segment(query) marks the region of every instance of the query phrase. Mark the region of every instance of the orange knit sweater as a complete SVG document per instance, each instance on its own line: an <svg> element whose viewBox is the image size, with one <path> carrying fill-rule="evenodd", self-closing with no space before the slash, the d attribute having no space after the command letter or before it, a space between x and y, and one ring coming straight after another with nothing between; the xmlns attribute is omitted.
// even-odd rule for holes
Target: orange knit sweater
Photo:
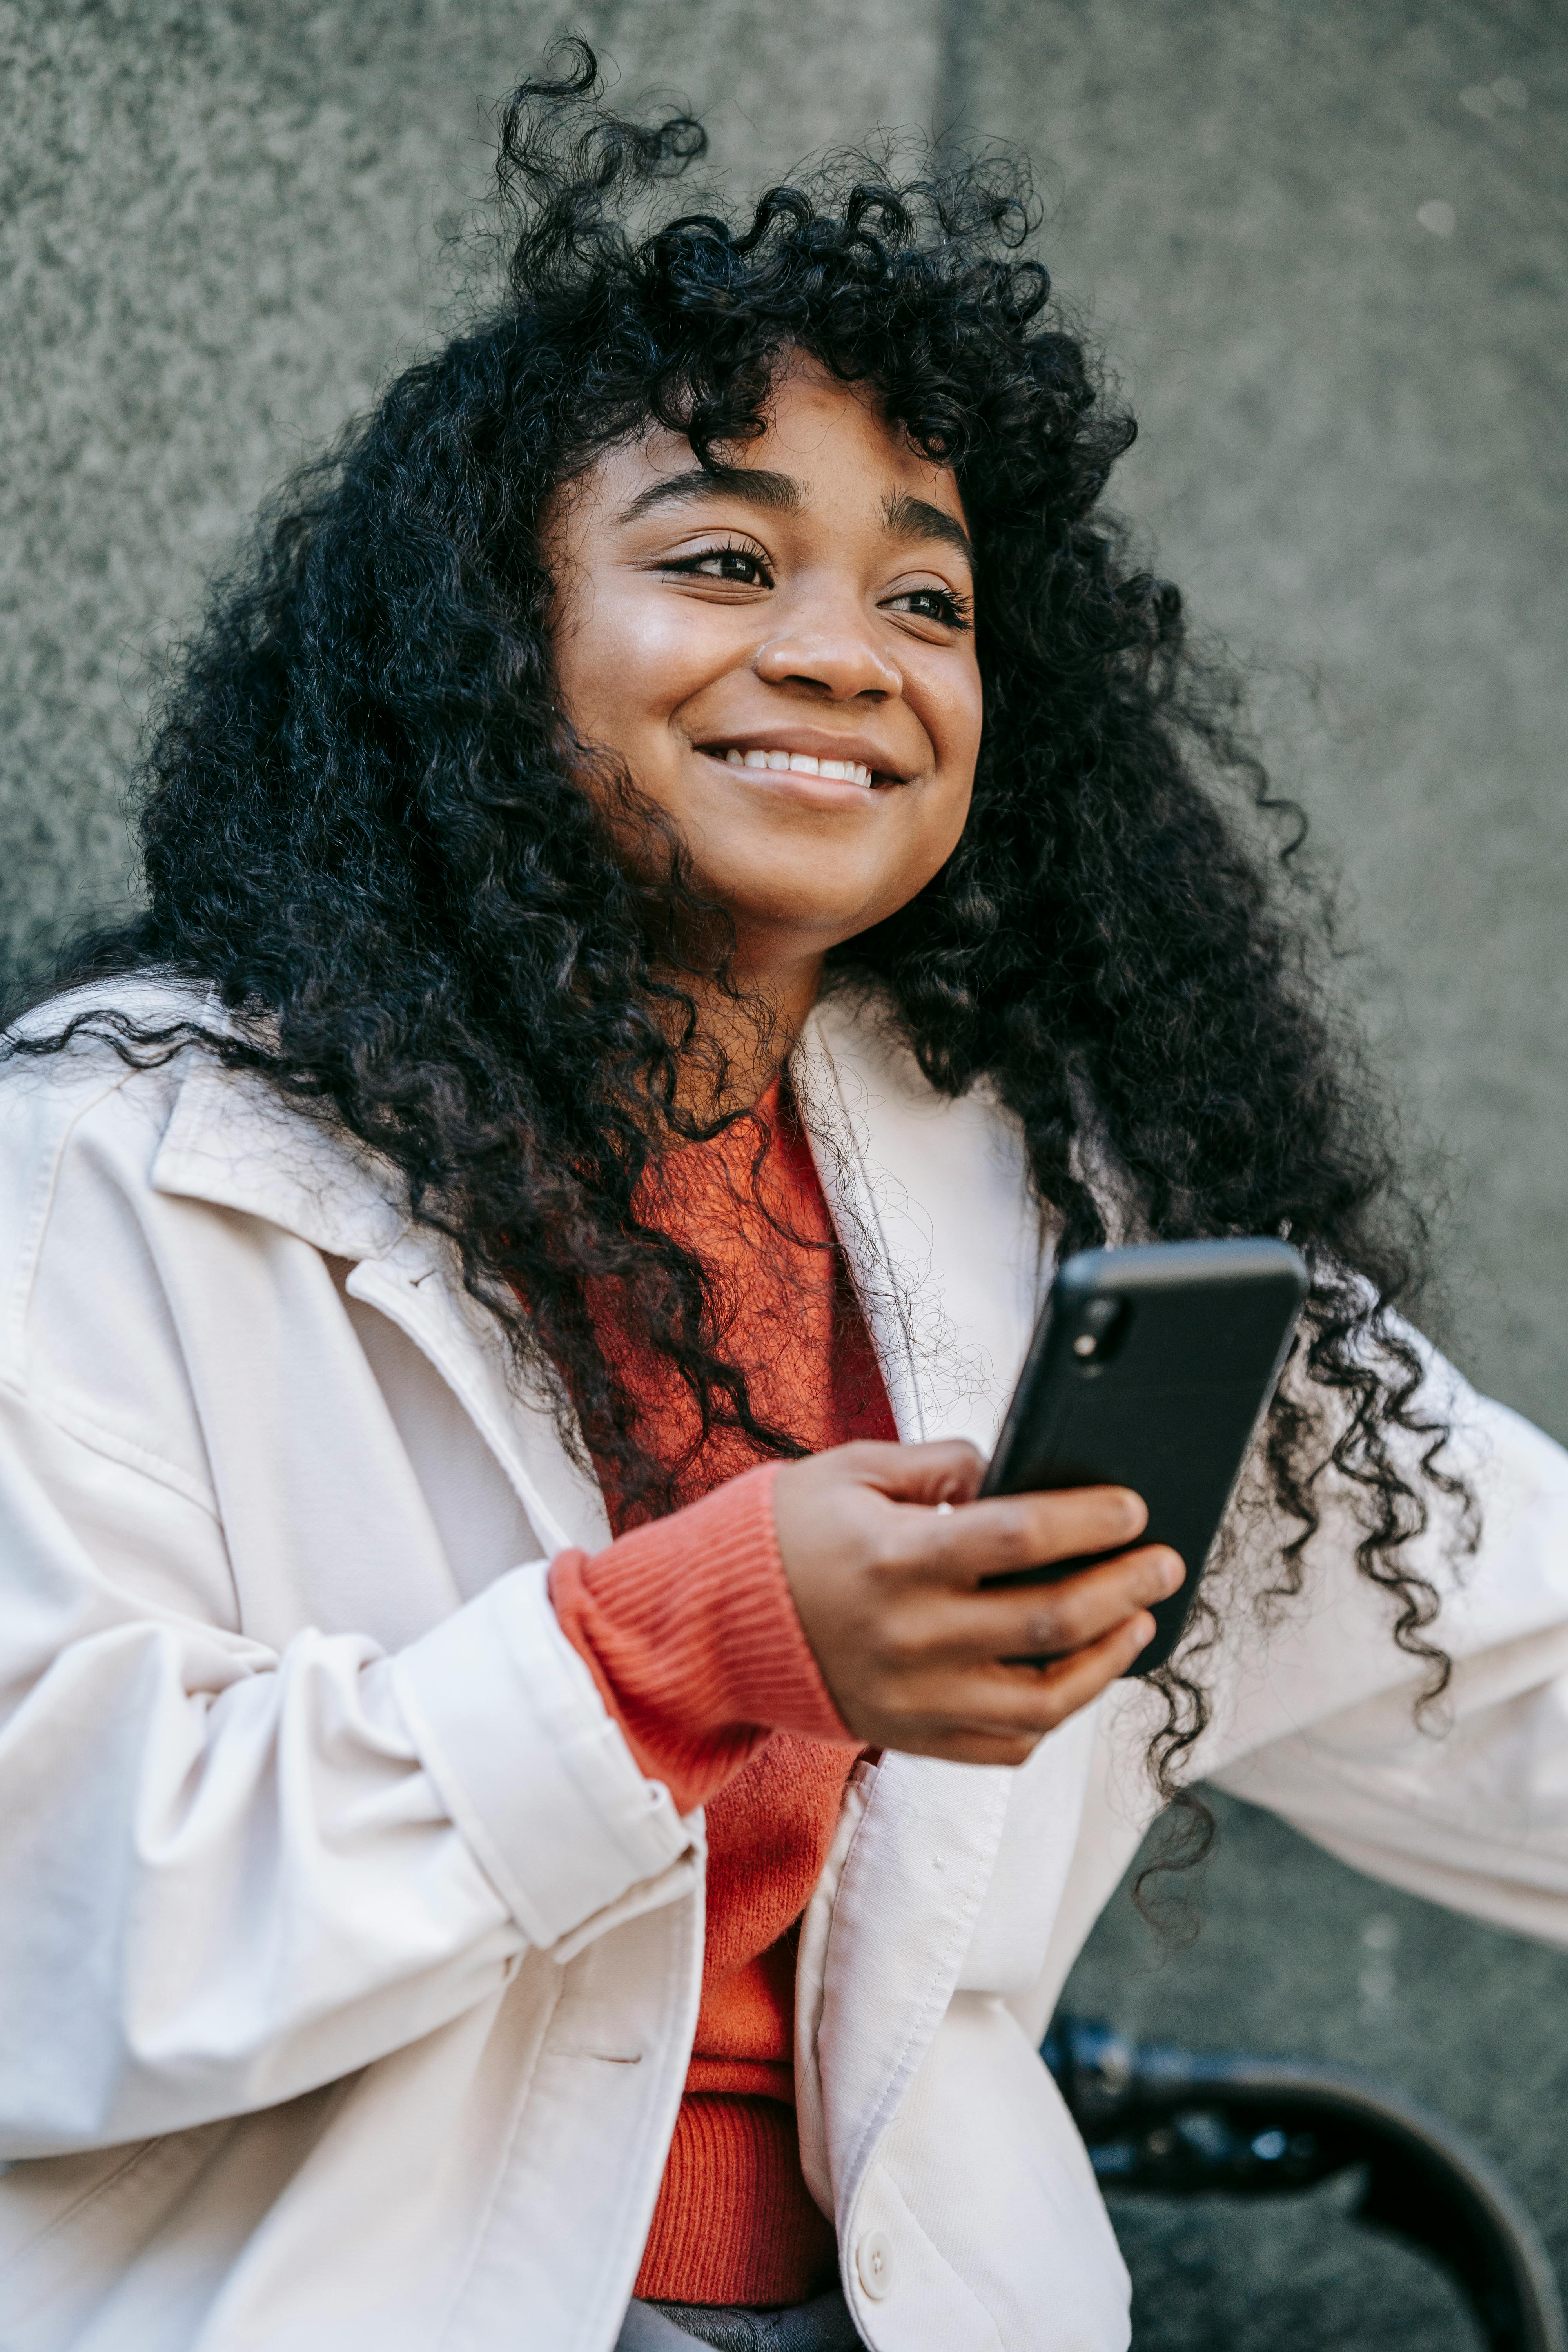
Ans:
<svg viewBox="0 0 1568 2352"><path fill-rule="evenodd" d="M614 1352L638 1407L641 1443L680 1472L686 1508L621 1536L598 1556L563 1553L552 1567L552 1600L646 1773L663 1781L682 1811L705 1804L709 1846L706 1940L700 2007L686 2090L635 2292L650 2299L771 2306L808 2299L837 2276L833 2231L804 2184L794 2114L794 1932L821 1871L857 1748L837 1714L795 1614L773 1536L771 1469L735 1431L716 1431L703 1446L692 1402L663 1366L629 1345L606 1298L597 1318L602 1344ZM760 1135L752 1121L672 1157L642 1212L702 1255L718 1285L728 1354L746 1370L754 1412L818 1451L857 1436L895 1437L888 1402L805 1139L776 1084L757 1108L766 1150L753 1175Z"/></svg>

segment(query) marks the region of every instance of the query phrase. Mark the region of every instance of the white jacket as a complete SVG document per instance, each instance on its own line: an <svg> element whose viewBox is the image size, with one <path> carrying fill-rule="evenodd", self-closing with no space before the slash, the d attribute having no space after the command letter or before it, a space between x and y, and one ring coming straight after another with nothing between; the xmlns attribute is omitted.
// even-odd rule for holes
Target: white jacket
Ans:
<svg viewBox="0 0 1568 2352"><path fill-rule="evenodd" d="M629 2296L681 2092L697 2009L702 1936L702 1825L642 1777L547 1603L546 1559L607 1536L602 1498L559 1443L548 1411L514 1396L486 1319L455 1285L444 1246L397 1213L374 1164L200 1054L141 1076L87 1048L0 1075L0 2348L12 2352L607 2352ZM892 1756L858 1773L799 1946L798 2095L806 2178L837 2221L847 2294L873 2352L1116 2352L1128 2342L1127 2282L1086 2156L1035 2047L1065 1973L1147 1824L1147 1693L1125 1684L1011 1772ZM1447 1594L1439 1633L1459 1663L1444 1738L1413 1727L1413 1675L1333 1514L1310 1559L1310 1599L1265 1633L1240 1613L1211 1668L1217 1705L1196 1766L1365 1870L1501 1924L1568 1943L1568 1461L1550 1442L1433 1365L1488 1511L1483 1549L1456 1580L1436 1537L1415 1550ZM901 1433L991 1439L1022 1356L1048 1259L1012 1126L981 1089L952 1104L843 1007L817 1014L796 1068L820 1169L863 1293Z"/></svg>

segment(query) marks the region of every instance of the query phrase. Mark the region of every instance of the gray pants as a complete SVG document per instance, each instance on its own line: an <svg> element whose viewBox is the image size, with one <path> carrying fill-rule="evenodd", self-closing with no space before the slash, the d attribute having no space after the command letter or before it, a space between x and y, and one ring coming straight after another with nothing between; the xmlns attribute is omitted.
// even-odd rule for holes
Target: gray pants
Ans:
<svg viewBox="0 0 1568 2352"><path fill-rule="evenodd" d="M632 2301L616 2347L616 2352L681 2352L694 2342L716 2347L716 2352L861 2352L862 2343L855 2329L843 2294L837 2288L810 2303L775 2311Z"/></svg>

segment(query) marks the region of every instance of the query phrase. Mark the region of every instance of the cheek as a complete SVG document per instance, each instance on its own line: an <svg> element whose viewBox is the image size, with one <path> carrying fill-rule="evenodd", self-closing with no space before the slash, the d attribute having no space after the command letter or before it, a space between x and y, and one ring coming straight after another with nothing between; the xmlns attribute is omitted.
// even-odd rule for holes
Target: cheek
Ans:
<svg viewBox="0 0 1568 2352"><path fill-rule="evenodd" d="M962 682L954 715L955 734L961 749L959 754L972 779L979 751L984 722L984 690L978 665L973 656Z"/></svg>
<svg viewBox="0 0 1568 2352"><path fill-rule="evenodd" d="M983 731L984 697L978 665L971 661L961 669L944 674L931 697L925 719L937 756L938 772L944 787L943 799L957 808L960 825L969 803Z"/></svg>
<svg viewBox="0 0 1568 2352"><path fill-rule="evenodd" d="M940 709L931 718L940 790L930 808L924 843L931 869L934 873L956 846L969 816L983 727L984 704L977 667L965 677L950 682Z"/></svg>
<svg viewBox="0 0 1568 2352"><path fill-rule="evenodd" d="M638 729L658 726L700 684L706 673L702 633L674 600L595 583L558 638L555 650L557 680L565 708L580 730L627 748Z"/></svg>
<svg viewBox="0 0 1568 2352"><path fill-rule="evenodd" d="M912 845L909 876L917 891L939 871L956 848L965 830L973 798L973 764L944 774L944 791L925 813L917 845Z"/></svg>

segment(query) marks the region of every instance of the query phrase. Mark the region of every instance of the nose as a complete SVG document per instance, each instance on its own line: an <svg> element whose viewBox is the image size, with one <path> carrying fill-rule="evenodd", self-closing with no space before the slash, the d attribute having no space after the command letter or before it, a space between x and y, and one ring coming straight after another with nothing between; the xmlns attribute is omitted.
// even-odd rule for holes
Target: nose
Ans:
<svg viewBox="0 0 1568 2352"><path fill-rule="evenodd" d="M769 685L804 688L817 696L837 701L865 698L877 702L901 695L903 677L895 661L879 643L867 616L851 596L826 605L820 593L812 598L810 611L799 610L786 617L757 652L752 664L757 675Z"/></svg>

